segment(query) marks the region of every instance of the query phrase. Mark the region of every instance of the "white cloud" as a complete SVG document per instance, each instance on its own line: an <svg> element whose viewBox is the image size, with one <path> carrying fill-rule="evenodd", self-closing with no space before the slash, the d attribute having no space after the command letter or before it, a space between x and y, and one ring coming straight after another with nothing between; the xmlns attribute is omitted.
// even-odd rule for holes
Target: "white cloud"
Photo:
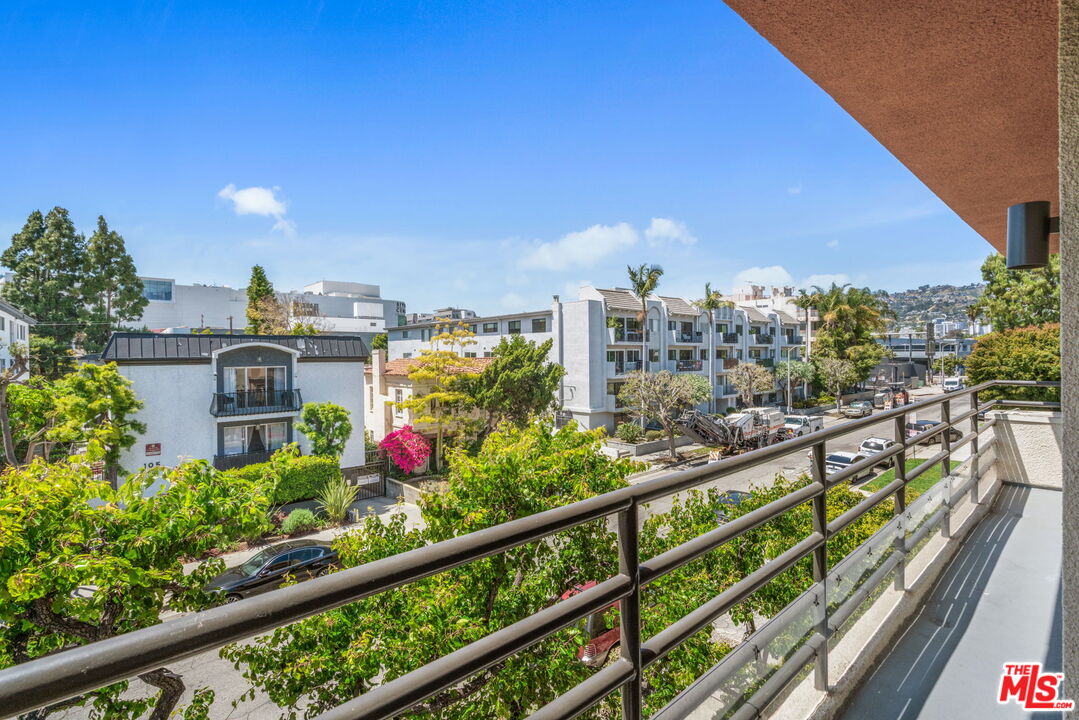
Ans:
<svg viewBox="0 0 1079 720"><path fill-rule="evenodd" d="M231 182L217 193L218 197L232 202L234 211L238 215L258 215L277 219L272 229L291 237L295 234L296 226L293 221L285 218L287 208L285 203L277 197L277 192L280 188L270 188L255 186L241 189L237 189Z"/></svg>
<svg viewBox="0 0 1079 720"><path fill-rule="evenodd" d="M501 306L508 310L522 310L529 304L527 299L518 293L510 292L501 296L500 301Z"/></svg>
<svg viewBox="0 0 1079 720"><path fill-rule="evenodd" d="M792 275L783 266L775 265L764 267L754 267L743 270L735 275L733 285L735 289L748 285L762 285L769 289L773 287L780 287L794 284Z"/></svg>
<svg viewBox="0 0 1079 720"><path fill-rule="evenodd" d="M798 185L789 187L787 189L787 193L791 195L800 195L802 191L802 185L799 183Z"/></svg>
<svg viewBox="0 0 1079 720"><path fill-rule="evenodd" d="M838 247L839 243L839 239L833 239L826 242L826 246L830 248L834 248Z"/></svg>
<svg viewBox="0 0 1079 720"><path fill-rule="evenodd" d="M519 261L518 266L524 269L559 270L591 266L610 255L636 245L639 239L637 231L630 224L622 222L616 225L595 225L581 231L570 233L553 242L541 243L535 246Z"/></svg>
<svg viewBox="0 0 1079 720"><path fill-rule="evenodd" d="M852 282L850 276L844 273L835 273L833 274L815 274L811 275L804 280L801 286L806 288L810 288L814 286L825 288L829 287L833 283L841 286Z"/></svg>
<svg viewBox="0 0 1079 720"><path fill-rule="evenodd" d="M671 218L660 218L652 217L649 227L643 232L650 246L654 247L677 242L688 245L696 243L698 239L690 233L685 223Z"/></svg>

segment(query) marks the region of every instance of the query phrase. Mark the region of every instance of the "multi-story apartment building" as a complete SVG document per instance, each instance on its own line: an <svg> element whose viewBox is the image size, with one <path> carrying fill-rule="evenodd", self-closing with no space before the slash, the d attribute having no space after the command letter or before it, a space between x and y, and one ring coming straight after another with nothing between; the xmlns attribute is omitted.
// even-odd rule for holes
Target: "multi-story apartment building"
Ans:
<svg viewBox="0 0 1079 720"><path fill-rule="evenodd" d="M617 398L630 373L639 369L699 374L711 380L715 395L701 409L722 412L736 405L737 394L728 377L729 370L742 361L773 367L781 360L801 358L803 337L799 320L784 310L749 306L719 309L713 313L714 320L683 297L649 296L643 320L641 303L629 290L582 287L577 300L564 302L555 295L551 309L462 320L474 334L475 343L462 349L465 355L479 358L490 357L502 338L518 334L538 342L552 339L550 358L567 370L559 391L559 407L585 428L604 426L610 430L629 417ZM437 332L437 322L426 322L388 329L389 361L418 357ZM772 402L777 399L775 389L756 398L759 403Z"/></svg>
<svg viewBox="0 0 1079 720"><path fill-rule="evenodd" d="M353 336L285 336L113 333L102 355L103 362L115 362L143 405L136 418L147 426L133 446L122 454L119 464L127 471L158 465L172 465L186 458L207 459L220 469L266 461L273 451L290 442L298 442L304 452L310 451L306 438L294 429L304 402L334 402L349 411L353 430L341 459L342 466L363 465L365 458L364 432L363 369L369 353L361 339Z"/></svg>
<svg viewBox="0 0 1079 720"><path fill-rule="evenodd" d="M405 302L382 299L379 285L334 281L320 281L305 286L302 292L287 293L287 300L293 304L300 319L315 319L326 333L359 335L367 340L391 327L406 324ZM149 301L141 319L135 323L156 331L172 328L183 331L195 328L232 329L242 332L246 322L247 290L215 285L181 285L171 279L143 277L144 295Z"/></svg>
<svg viewBox="0 0 1079 720"><path fill-rule="evenodd" d="M0 300L0 371L12 366L13 359L12 346L29 346L30 328L35 325L36 321L13 305Z"/></svg>

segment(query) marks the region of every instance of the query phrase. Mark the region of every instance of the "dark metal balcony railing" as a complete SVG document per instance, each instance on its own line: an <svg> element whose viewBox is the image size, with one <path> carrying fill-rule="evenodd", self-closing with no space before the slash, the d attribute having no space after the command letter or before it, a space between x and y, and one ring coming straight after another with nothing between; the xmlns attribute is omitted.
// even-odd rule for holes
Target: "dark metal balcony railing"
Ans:
<svg viewBox="0 0 1079 720"><path fill-rule="evenodd" d="M318 716L322 720L370 720L393 717L602 609L619 601L621 657L532 714L531 719L572 718L619 690L624 720L641 719L643 669L659 660L803 558L812 555L814 581L821 584L829 572L828 539L884 501L894 497L896 516L905 511L908 484L934 466L950 476L952 451L971 443L971 477L964 483L976 497L979 491L979 436L996 421L979 419L980 413L998 403L1012 407L1059 407L1059 403L1008 401L979 402L978 393L996 386L1059 387L1059 382L991 381L849 422L709 464L670 473L625 488L328 575L313 580L23 663L0 671L0 707L6 716L22 714L383 592L613 514L617 516L618 573L600 583L359 696ZM811 449L812 483L652 558L642 559L637 552L641 505L806 449ZM641 635L641 589L661 577L806 502L812 503L814 526L810 535L649 639ZM828 643L838 619L825 607L808 640L747 701L735 717L754 717L814 658L816 687L828 689ZM896 445L830 476L825 474L826 443L849 434L859 437L872 426L891 419L894 423ZM829 522L825 502L828 491L887 460L893 461L896 479ZM907 417L935 406L941 406L941 424L908 439ZM909 450L939 435L942 450L908 472L905 461ZM969 395L971 410L952 417L952 401ZM968 420L971 430L953 442L949 430Z"/></svg>
<svg viewBox="0 0 1079 720"><path fill-rule="evenodd" d="M739 334L737 333L732 332L728 333L722 333L722 342L725 344L735 344L738 342Z"/></svg>
<svg viewBox="0 0 1079 720"><path fill-rule="evenodd" d="M261 413L299 410L302 406L302 399L299 389L292 390L264 390L242 391L227 393L214 393L210 410L211 414L219 417L245 415Z"/></svg>
<svg viewBox="0 0 1079 720"><path fill-rule="evenodd" d="M676 369L679 371L700 371L703 366L703 361L699 360L688 360L685 359L676 361Z"/></svg>
<svg viewBox="0 0 1079 720"><path fill-rule="evenodd" d="M615 361L615 374L623 374L636 371L641 370L641 361Z"/></svg>
<svg viewBox="0 0 1079 720"><path fill-rule="evenodd" d="M773 343L774 339L773 335L763 334L753 334L751 337L751 344L760 345L769 345Z"/></svg>
<svg viewBox="0 0 1079 720"><path fill-rule="evenodd" d="M684 343L699 343L703 341L703 332L687 332L681 331L677 333L677 341Z"/></svg>
<svg viewBox="0 0 1079 720"><path fill-rule="evenodd" d="M225 455L215 455L213 461L214 467L219 470L227 470L246 466L259 463L267 462L272 454L272 451L264 451L262 452L254 452Z"/></svg>

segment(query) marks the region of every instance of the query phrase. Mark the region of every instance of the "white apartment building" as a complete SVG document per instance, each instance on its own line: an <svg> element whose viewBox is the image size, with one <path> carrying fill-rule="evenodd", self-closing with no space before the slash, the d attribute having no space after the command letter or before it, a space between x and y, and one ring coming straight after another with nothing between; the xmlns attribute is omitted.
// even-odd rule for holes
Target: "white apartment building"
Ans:
<svg viewBox="0 0 1079 720"><path fill-rule="evenodd" d="M177 329L181 332L196 328L233 329L241 333L246 325L247 289L210 285L181 285L171 279L143 277L144 295L149 301L140 320L135 323L151 330ZM289 299L300 306L303 318L317 318L327 333L359 335L369 341L375 335L406 322L405 302L382 299L379 285L323 280L305 286L302 292L288 293Z"/></svg>
<svg viewBox="0 0 1079 720"><path fill-rule="evenodd" d="M560 407L586 429L604 426L611 430L629 416L616 399L629 373L640 369L695 373L712 380L715 396L701 408L720 413L735 405L738 396L726 375L737 362L754 361L771 368L781 360L801 358L804 341L797 318L784 309L750 306L715 310L713 325L708 316L682 297L650 296L643 324L638 319L642 306L629 290L581 287L577 301L562 302L556 295L549 310L468 319L463 322L475 333L475 343L463 349L466 356L489 357L503 337L520 334L533 341L553 340L550 358L567 370L559 392ZM437 331L435 322L426 322L388 329L388 360L417 357ZM775 391L760 395L757 402L775 402Z"/></svg>
<svg viewBox="0 0 1079 720"><path fill-rule="evenodd" d="M113 333L102 355L102 362L115 362L144 406L136 416L147 428L121 456L120 465L128 472L158 465L172 466L185 459L207 459L221 470L266 461L272 452L291 442L298 442L304 453L310 450L306 437L294 429L304 402L334 402L349 411L353 430L341 459L342 467L361 465L365 462L363 371L369 353L361 339L353 336L271 336L127 333Z"/></svg>
<svg viewBox="0 0 1079 720"><path fill-rule="evenodd" d="M30 328L36 324L35 320L14 306L0 299L0 371L11 367L13 362L12 346L24 346L29 346Z"/></svg>

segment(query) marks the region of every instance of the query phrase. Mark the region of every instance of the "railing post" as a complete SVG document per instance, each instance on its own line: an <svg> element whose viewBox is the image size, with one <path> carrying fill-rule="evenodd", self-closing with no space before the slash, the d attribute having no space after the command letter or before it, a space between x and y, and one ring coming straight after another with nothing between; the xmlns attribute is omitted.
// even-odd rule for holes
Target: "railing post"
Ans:
<svg viewBox="0 0 1079 720"><path fill-rule="evenodd" d="M942 450L944 454L940 467L941 480L943 484L943 496L942 501L944 508L944 516L942 522L942 537L951 538L950 526L952 497L951 496L949 478L951 474L951 419L950 400L945 400L941 406L941 421L947 427L940 436Z"/></svg>
<svg viewBox="0 0 1079 720"><path fill-rule="evenodd" d="M640 598L638 534L638 506L635 499L629 507L618 514L618 534L619 572L632 580L632 592L619 603L620 643L622 657L632 662L635 672L634 677L622 689L622 720L640 720L642 716L642 679L640 613Z"/></svg>
<svg viewBox="0 0 1079 720"><path fill-rule="evenodd" d="M971 443L971 472L972 478L971 482L970 497L971 502L977 504L979 500L980 465L979 450L979 428L978 411L971 416L971 429L974 434L974 437ZM977 411L980 409L978 395L977 391L970 393L970 399L971 409Z"/></svg>
<svg viewBox="0 0 1079 720"><path fill-rule="evenodd" d="M827 543L827 491L825 461L826 454L825 441L813 445L812 456L812 472L814 480L823 488L822 493L812 499L813 523L813 531L824 536L824 543L813 551L813 580L820 585L821 603L818 631L822 638L815 665L815 686L817 690L828 691L828 640L829 636L827 582L828 566Z"/></svg>
<svg viewBox="0 0 1079 720"><path fill-rule="evenodd" d="M906 421L907 415L905 411L895 418L895 441L904 447L895 457L895 477L904 483L896 491L894 498L894 517L899 518L905 514L907 505L906 498L906 475L905 468L907 441L906 432ZM896 552L900 554L894 577L894 589L898 591L905 591L905 528L901 520L899 526L894 543Z"/></svg>

